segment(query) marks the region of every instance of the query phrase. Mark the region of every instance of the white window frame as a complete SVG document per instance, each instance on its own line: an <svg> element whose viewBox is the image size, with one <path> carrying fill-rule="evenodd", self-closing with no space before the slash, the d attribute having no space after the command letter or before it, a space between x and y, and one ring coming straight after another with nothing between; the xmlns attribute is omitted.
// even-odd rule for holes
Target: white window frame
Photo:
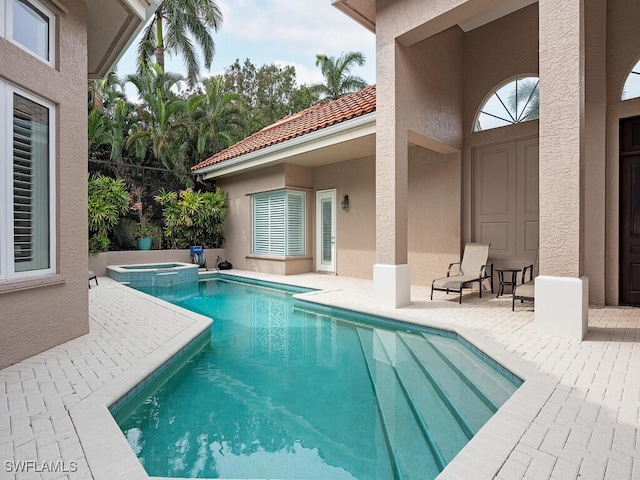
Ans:
<svg viewBox="0 0 640 480"><path fill-rule="evenodd" d="M47 101L6 82L0 80L0 282L25 279L56 273L56 170L55 141L56 135L55 124L56 112L55 105ZM14 258L13 184L13 97L15 93L48 109L49 114L48 147L49 158L48 171L48 180L49 196L48 200L49 264L48 268L21 272L16 272Z"/></svg>
<svg viewBox="0 0 640 480"><path fill-rule="evenodd" d="M523 74L509 79L503 82L493 89L483 100L480 107L477 111L474 120L472 128L474 133L496 129L536 120L540 117L530 117L530 111L525 116L526 109L520 110L520 102L515 107L515 112L511 108L511 104L508 108L504 100L497 94L505 87L514 85L514 91L517 91L518 83L526 80L536 82L535 91L536 89L539 99L540 91L539 78L537 74ZM480 120L482 114L498 119L503 124L481 127ZM485 111L490 102L495 102L494 97L503 105L498 112ZM526 108L530 99L535 98L531 94L525 104Z"/></svg>
<svg viewBox="0 0 640 480"><path fill-rule="evenodd" d="M55 67L56 37L56 15L40 1L36 0L24 0L48 19L49 24L48 39L48 59L31 50L13 38L13 10L14 0L0 0L0 9L4 14L4 21L0 23L0 35L12 43L40 60L51 67Z"/></svg>
<svg viewBox="0 0 640 480"><path fill-rule="evenodd" d="M257 193L252 195L252 254L262 256L291 257L297 257L306 256L307 240L306 196L305 192L294 190L279 190L275 191ZM284 193L284 244L282 250L278 250L275 246L272 246L270 241L266 250L257 248L257 232L256 223L257 219L256 208L256 201L260 199L271 198L282 195ZM293 226L289 224L292 213L289 208L289 199L292 197L302 198L302 211L300 217L300 225L296 226L302 230L297 232L292 231ZM292 253L290 239L295 235L301 238L299 242L302 251ZM270 226L268 234L270 234Z"/></svg>

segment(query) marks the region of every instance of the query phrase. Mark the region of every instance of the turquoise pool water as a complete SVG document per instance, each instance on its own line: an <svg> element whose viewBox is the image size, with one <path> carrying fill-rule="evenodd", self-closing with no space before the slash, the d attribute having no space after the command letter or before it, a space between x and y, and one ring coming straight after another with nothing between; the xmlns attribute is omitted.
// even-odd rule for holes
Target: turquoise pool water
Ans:
<svg viewBox="0 0 640 480"><path fill-rule="evenodd" d="M167 370L112 413L147 472L153 476L211 478L350 479L433 479L521 383L453 334L409 327L393 328L393 322L324 308L320 311L306 302L294 301L291 293L222 280L212 280L194 284L157 289L153 293L184 307L214 318L210 341L182 365Z"/></svg>

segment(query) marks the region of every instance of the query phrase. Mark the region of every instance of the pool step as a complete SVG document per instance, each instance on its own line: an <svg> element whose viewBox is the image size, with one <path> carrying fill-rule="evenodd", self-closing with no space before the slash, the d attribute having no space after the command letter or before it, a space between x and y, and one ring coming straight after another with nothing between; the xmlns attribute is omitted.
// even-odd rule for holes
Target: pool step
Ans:
<svg viewBox="0 0 640 480"><path fill-rule="evenodd" d="M356 329L376 400L396 478L402 479L427 477L426 471L436 476L498 408L499 403L475 383L469 364L475 356L465 347L459 352L444 352L451 349L447 342L441 343L436 339L432 341L431 336L389 331L358 325ZM416 422L401 421L412 417ZM425 448L430 451L432 455L424 455ZM452 353L453 358L448 358L448 353Z"/></svg>
<svg viewBox="0 0 640 480"><path fill-rule="evenodd" d="M373 329L363 328L356 328L367 368L387 443L390 458L393 466L395 480L433 478L442 470L434 456L424 454L433 447L429 445L429 440L416 422L402 421L413 416L414 412L398 381L392 366L386 361L380 358L384 355L383 348L375 337Z"/></svg>

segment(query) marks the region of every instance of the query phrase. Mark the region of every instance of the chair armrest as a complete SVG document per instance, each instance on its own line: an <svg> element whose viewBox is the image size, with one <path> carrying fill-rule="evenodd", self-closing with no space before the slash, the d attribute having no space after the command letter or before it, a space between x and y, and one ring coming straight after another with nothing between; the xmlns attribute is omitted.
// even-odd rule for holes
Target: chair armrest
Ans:
<svg viewBox="0 0 640 480"><path fill-rule="evenodd" d="M461 265L461 262L453 262L455 263L450 263L448 269L447 273L447 277L451 276L450 275L451 269L454 265Z"/></svg>
<svg viewBox="0 0 640 480"><path fill-rule="evenodd" d="M480 277L478 278L492 278L493 280L493 272L494 266L493 262L488 264L482 265L480 271ZM489 269L490 274L487 274L487 269Z"/></svg>
<svg viewBox="0 0 640 480"><path fill-rule="evenodd" d="M527 271L529 271L529 281L533 280L533 270L534 266L535 265L531 264L527 266L526 265L523 269L522 276L522 284L524 284Z"/></svg>

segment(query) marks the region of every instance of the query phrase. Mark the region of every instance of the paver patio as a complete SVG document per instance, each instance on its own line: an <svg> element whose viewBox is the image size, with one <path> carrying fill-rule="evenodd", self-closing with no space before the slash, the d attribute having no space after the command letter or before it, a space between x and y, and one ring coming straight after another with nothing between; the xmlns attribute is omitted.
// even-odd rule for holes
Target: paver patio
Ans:
<svg viewBox="0 0 640 480"><path fill-rule="evenodd" d="M311 274L284 277L233 271L246 276L321 289L305 296L309 300L455 330L528 381L442 473L441 478L556 479L640 479L640 439L638 435L640 408L640 309L611 307L589 310L589 333L583 343L539 334L534 331L532 305L516 304L516 312L511 312L511 297L466 295L459 306L455 295L436 293L431 303L428 287L412 287L412 306L396 310L377 307L370 280ZM90 290L90 333L0 371L0 478L44 478L48 479L133 478L145 476L140 467L121 457L119 447L114 447L103 418L92 423L96 406L126 392L137 381L207 327L207 319L147 296L102 277L99 286ZM19 461L33 461L27 473L15 473ZM57 472L35 471L57 466Z"/></svg>

